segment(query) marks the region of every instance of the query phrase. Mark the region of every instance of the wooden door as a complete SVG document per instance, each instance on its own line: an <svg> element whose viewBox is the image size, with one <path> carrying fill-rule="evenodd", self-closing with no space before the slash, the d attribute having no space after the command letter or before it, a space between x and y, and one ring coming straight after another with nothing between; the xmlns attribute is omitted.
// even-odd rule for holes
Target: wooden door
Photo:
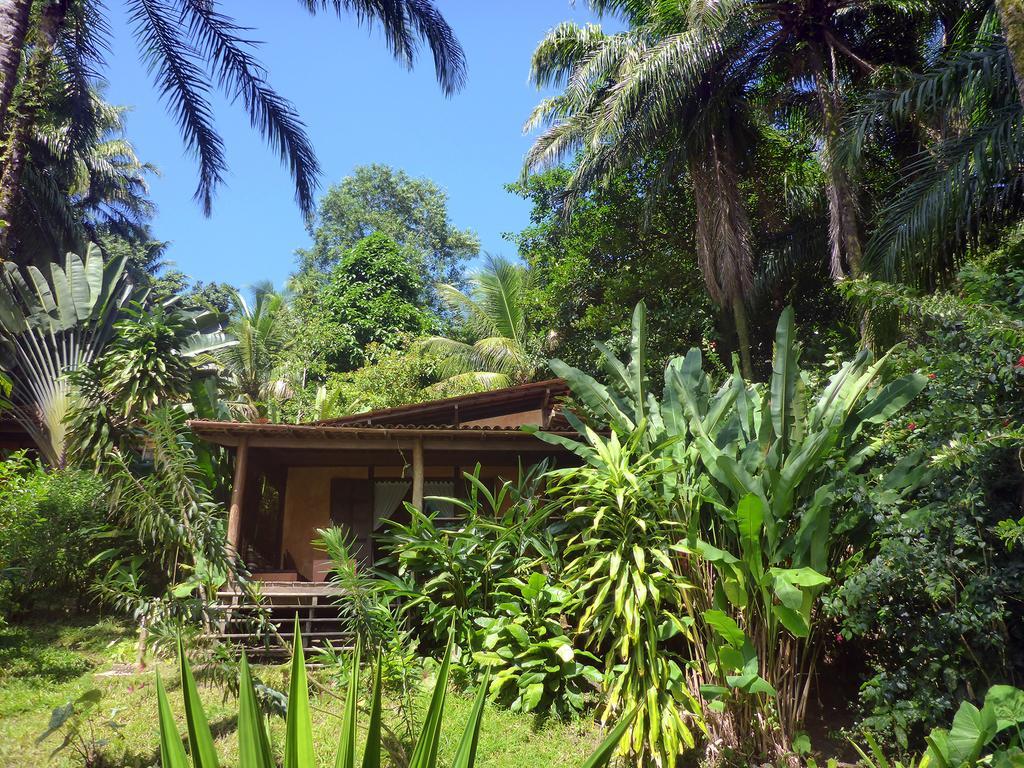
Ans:
<svg viewBox="0 0 1024 768"><path fill-rule="evenodd" d="M337 478L332 480L330 516L333 524L345 530L349 538L355 541L353 554L360 563L369 563L372 557L371 550L371 539L373 520L372 482L368 479Z"/></svg>

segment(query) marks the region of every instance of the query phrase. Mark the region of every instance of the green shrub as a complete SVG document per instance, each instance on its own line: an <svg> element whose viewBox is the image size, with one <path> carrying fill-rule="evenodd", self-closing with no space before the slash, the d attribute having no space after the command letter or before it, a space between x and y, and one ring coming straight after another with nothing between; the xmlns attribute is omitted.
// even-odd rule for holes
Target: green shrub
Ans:
<svg viewBox="0 0 1024 768"><path fill-rule="evenodd" d="M97 550L87 534L104 519L106 487L102 481L90 473L67 469L44 471L42 465L31 461L23 454L17 454L0 464L0 615L30 608L35 604L56 604L62 607L69 596L81 598L93 574L89 563Z"/></svg>
<svg viewBox="0 0 1024 768"><path fill-rule="evenodd" d="M893 360L903 370L920 370L929 376L929 386L898 419L889 422L879 436L876 465L892 468L920 456L930 459L929 479L909 498L868 493L865 487L848 486L843 504L873 529L871 537L829 602L846 641L854 641L868 663L860 697L862 725L903 750L953 715L959 702L1024 670L1021 580L1024 576L1024 549L1015 546L1024 476L1018 452L1024 435L1024 265L1024 234L1017 232L998 251L969 261L950 290L921 297L906 289L886 284L854 283L848 289L879 313L899 317L903 346Z"/></svg>
<svg viewBox="0 0 1024 768"><path fill-rule="evenodd" d="M629 360L622 364L606 345L599 345L607 375L604 383L556 359L551 369L567 380L587 422L569 414L580 440L540 431L537 437L567 447L583 460L580 466L553 471L549 491L574 529L566 547L563 583L580 604L579 631L605 653L610 710L640 708L626 747L640 766L653 760L672 766L683 747L693 747L695 730L706 727L716 748L736 749L784 760L794 751L822 649L820 596L855 550L848 522L836 507L843 484L862 481L873 495L896 496L909 492L925 473L912 463L882 475L867 472L875 449L872 432L921 393L928 379L913 372L885 384L887 356L876 360L867 349L841 365L823 386L801 372L792 308L783 311L777 329L771 380L765 385L745 381L738 370L719 384L703 370L702 352L696 349L667 363L663 386L656 389L647 372L645 306L636 306ZM700 700L687 687L679 667L694 669L699 679Z"/></svg>
<svg viewBox="0 0 1024 768"><path fill-rule="evenodd" d="M423 514L408 504L409 523L388 519L388 531L380 540L387 553L382 574L390 580L394 594L402 599L402 611L428 650L443 647L450 627L454 627L457 649L470 649L477 618L494 615L498 585L513 577L526 578L543 563L552 565L553 551L546 524L546 512L537 507L543 464L524 473L516 482L504 481L493 491L479 477L479 469L465 475L468 493L466 499L445 499L460 517L457 523L439 520L436 514Z"/></svg>
<svg viewBox="0 0 1024 768"><path fill-rule="evenodd" d="M502 585L502 591L495 596L495 616L479 616L475 622L480 629L473 637L473 661L482 669L488 669L492 677L490 692L493 699L518 712L545 712L552 709L561 716L581 713L603 681L598 659L591 654L575 648L567 627L562 624L568 593L562 588L551 585L542 573L533 573L527 581L511 579Z"/></svg>

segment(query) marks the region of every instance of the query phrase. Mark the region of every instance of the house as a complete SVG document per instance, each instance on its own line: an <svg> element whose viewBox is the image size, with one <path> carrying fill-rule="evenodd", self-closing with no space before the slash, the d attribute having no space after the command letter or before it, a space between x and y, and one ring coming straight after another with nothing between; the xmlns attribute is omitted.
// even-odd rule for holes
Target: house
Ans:
<svg viewBox="0 0 1024 768"><path fill-rule="evenodd" d="M545 459L568 459L569 453L521 430L526 424L569 435L568 426L560 416L559 401L568 389L562 380L549 380L519 386L376 411L302 425L192 420L189 426L199 438L235 450L235 471L228 526L228 543L244 556L258 578L273 582L325 580L329 564L314 544L318 530L334 524L347 528L356 543L356 557L371 564L378 555L373 538L385 518L408 517L403 502L443 517L454 515L451 504L429 499L433 496L460 498L465 492L464 474L480 464L480 478L491 483L515 479L519 470Z"/></svg>

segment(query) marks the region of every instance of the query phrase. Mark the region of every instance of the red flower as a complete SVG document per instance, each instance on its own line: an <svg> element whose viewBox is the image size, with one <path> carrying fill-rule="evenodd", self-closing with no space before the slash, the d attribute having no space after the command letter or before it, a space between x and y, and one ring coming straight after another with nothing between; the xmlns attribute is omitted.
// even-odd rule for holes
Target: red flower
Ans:
<svg viewBox="0 0 1024 768"><path fill-rule="evenodd" d="M917 423L912 421L907 424L907 427L908 431L912 431L916 430L918 425L916 424Z"/></svg>
<svg viewBox="0 0 1024 768"><path fill-rule="evenodd" d="M842 634L840 633L836 633L835 636L835 643L840 644L844 642L844 638Z"/></svg>
<svg viewBox="0 0 1024 768"><path fill-rule="evenodd" d="M1015 367L1020 368L1024 368L1024 355L1021 355L1018 360Z"/></svg>
<svg viewBox="0 0 1024 768"><path fill-rule="evenodd" d="M936 379L937 375L933 372L928 374L928 378L933 380Z"/></svg>

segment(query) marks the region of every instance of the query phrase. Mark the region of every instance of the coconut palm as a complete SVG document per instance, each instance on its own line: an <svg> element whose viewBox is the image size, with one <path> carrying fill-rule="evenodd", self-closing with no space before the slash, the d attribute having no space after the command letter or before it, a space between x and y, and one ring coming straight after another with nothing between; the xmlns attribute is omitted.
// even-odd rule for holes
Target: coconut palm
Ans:
<svg viewBox="0 0 1024 768"><path fill-rule="evenodd" d="M532 275L527 268L499 256L488 256L482 269L471 278L468 292L447 284L438 286L440 295L464 321L468 340L464 340L435 336L420 340L416 345L419 350L436 358L445 384L486 389L493 389L525 383L535 379L544 365L546 341L534 334L528 321L528 302L533 289Z"/></svg>
<svg viewBox="0 0 1024 768"><path fill-rule="evenodd" d="M286 381L278 375L282 355L288 349L294 336L286 296L277 292L268 284L260 284L253 288L253 302L248 302L238 291L234 294L233 303L236 308L226 330L238 343L220 351L217 357L234 400L233 406L248 419L265 415L265 408L261 405L271 399L282 400L290 388Z"/></svg>
<svg viewBox="0 0 1024 768"><path fill-rule="evenodd" d="M123 5L139 44L144 63L154 76L187 146L197 156L200 174L195 196L206 214L210 212L213 195L226 173L225 144L213 125L213 110L208 97L211 72L220 89L243 104L253 126L278 153L292 175L298 204L306 216L312 214L319 167L311 142L291 104L272 89L244 29L222 10L221 3L208 0L129 0ZM35 0L38 19L30 30L27 22L34 0L3 0L0 4L0 104L4 153L0 178L0 219L11 220L28 154L27 142L38 120L41 97L51 76L57 75L83 105L103 61L110 11L92 0ZM463 52L451 29L431 0L299 0L300 7L314 15L328 12L353 14L361 23L381 25L388 46L399 62L411 67L420 40L431 49L438 81L447 95L461 87L466 72ZM14 82L20 83L18 109L10 101Z"/></svg>
<svg viewBox="0 0 1024 768"><path fill-rule="evenodd" d="M623 11L628 29L608 35L595 25L559 24L539 45L533 56L532 78L538 87L562 86L562 94L539 103L526 128L546 127L529 152L525 165L527 173L576 154L580 155L570 185L569 196L584 194L589 187L659 150L667 157L660 170L666 182L688 172L696 204L698 257L710 297L732 314L744 372L750 376L751 367L747 307L753 288L751 228L739 186L745 149L755 138L747 96L752 80L749 66L733 66L725 51L739 51L749 44L748 35L735 34L733 29L710 32L692 24L673 4L591 1L598 11Z"/></svg>

